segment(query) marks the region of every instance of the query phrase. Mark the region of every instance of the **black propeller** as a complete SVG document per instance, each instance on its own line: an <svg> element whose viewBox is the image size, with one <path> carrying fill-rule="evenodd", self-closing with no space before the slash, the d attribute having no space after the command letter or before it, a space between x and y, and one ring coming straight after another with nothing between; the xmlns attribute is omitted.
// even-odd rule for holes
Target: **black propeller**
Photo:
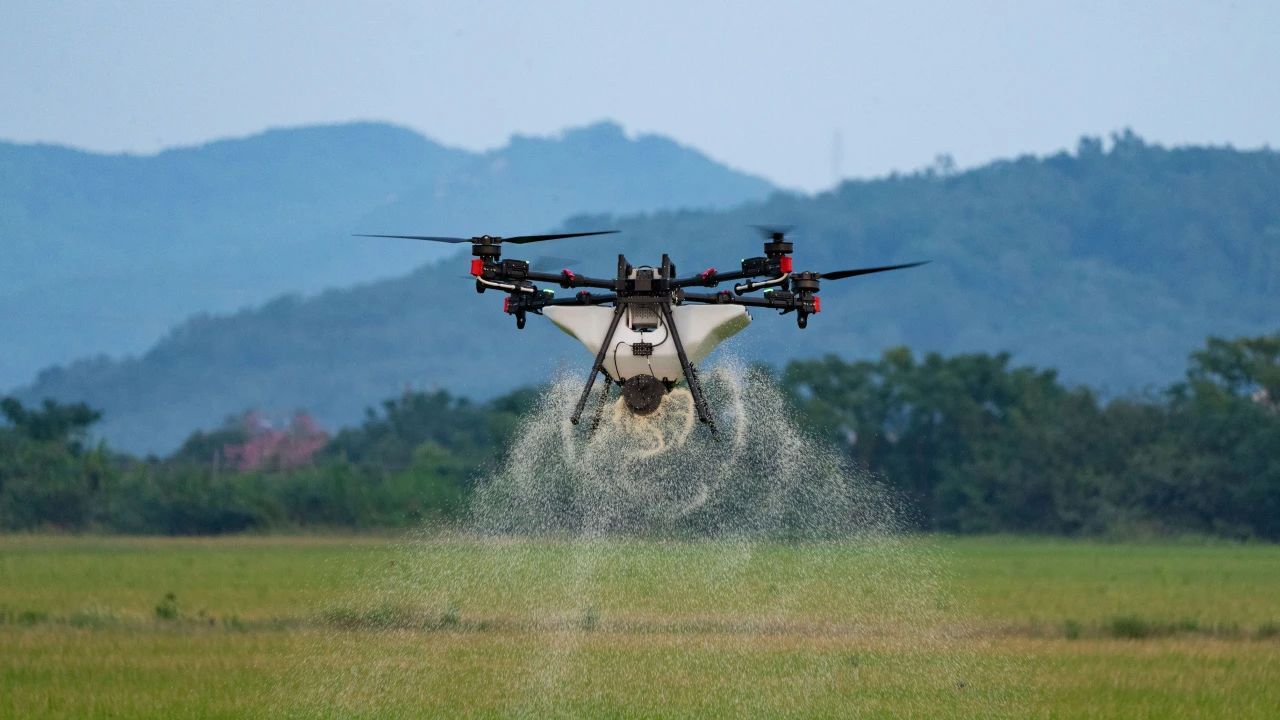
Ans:
<svg viewBox="0 0 1280 720"><path fill-rule="evenodd" d="M392 235L370 234L355 234L352 236L361 237L390 238L420 240L447 243L468 243L473 241L467 238L428 236Z"/></svg>
<svg viewBox="0 0 1280 720"><path fill-rule="evenodd" d="M916 267L926 264L931 261L922 261L911 263L877 267L854 269L820 273L816 274L819 279L834 280L894 270Z"/></svg>
<svg viewBox="0 0 1280 720"><path fill-rule="evenodd" d="M751 225L751 227L757 230L764 238L776 241L780 241L784 239L786 235L794 229L795 225Z"/></svg>
<svg viewBox="0 0 1280 720"><path fill-rule="evenodd" d="M615 230L600 231L572 233L537 235L519 236L508 238L502 238L502 242L521 244L542 241L568 238L611 234L615 234L620 231Z"/></svg>
<svg viewBox="0 0 1280 720"><path fill-rule="evenodd" d="M482 236L468 238L433 236L403 235L358 234L354 236L365 237L407 239L449 243L495 244L502 243L523 244L549 240L618 233L616 230L604 231L516 236L512 237Z"/></svg>

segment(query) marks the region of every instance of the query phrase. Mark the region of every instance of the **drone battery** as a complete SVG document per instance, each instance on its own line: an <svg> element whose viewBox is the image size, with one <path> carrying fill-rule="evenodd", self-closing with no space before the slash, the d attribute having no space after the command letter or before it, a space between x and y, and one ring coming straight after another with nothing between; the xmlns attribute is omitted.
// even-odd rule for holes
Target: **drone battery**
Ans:
<svg viewBox="0 0 1280 720"><path fill-rule="evenodd" d="M631 344L632 354L634 356L645 357L652 356L654 345L646 342L640 342Z"/></svg>

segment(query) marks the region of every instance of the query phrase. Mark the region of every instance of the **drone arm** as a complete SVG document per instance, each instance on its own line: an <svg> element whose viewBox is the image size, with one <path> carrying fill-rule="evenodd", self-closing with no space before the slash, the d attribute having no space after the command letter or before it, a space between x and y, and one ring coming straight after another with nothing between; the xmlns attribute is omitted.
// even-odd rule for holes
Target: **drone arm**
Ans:
<svg viewBox="0 0 1280 720"><path fill-rule="evenodd" d="M803 298L794 293L779 291L768 293L761 297L739 297L725 290L717 293L683 293L681 301L709 304L730 304L744 306L776 309L783 312L798 311L809 313L820 312L820 301L815 297Z"/></svg>
<svg viewBox="0 0 1280 720"><path fill-rule="evenodd" d="M703 273L689 277L676 279L670 283L673 288L693 287L700 286L713 287L723 282L767 276L767 273L758 273L742 271L738 271L723 273L711 269Z"/></svg>
<svg viewBox="0 0 1280 720"><path fill-rule="evenodd" d="M740 280L751 280L743 285L735 286L735 293L740 294L783 284L790 276L793 262L789 254L744 259L741 263L741 269L736 271L720 273L713 267L697 275L672 281L672 287L677 288L700 286L716 287L719 283ZM758 278L764 278L764 282L753 282Z"/></svg>
<svg viewBox="0 0 1280 720"><path fill-rule="evenodd" d="M545 307L556 306L580 306L585 305L592 306L615 302L617 298L616 294L594 294L582 291L572 297L554 297L549 289L531 294L521 294L511 293L504 303L504 312L520 317L529 312L538 313Z"/></svg>
<svg viewBox="0 0 1280 720"><path fill-rule="evenodd" d="M687 302L710 304L731 304L749 307L784 308L784 304L779 303L772 299L771 294L761 297L739 297L727 291L721 291L714 293L683 293L681 300Z"/></svg>
<svg viewBox="0 0 1280 720"><path fill-rule="evenodd" d="M555 283L565 288L585 287L611 290L616 288L616 281L581 276L566 270L556 274L535 272L530 272L526 274L527 279L540 282Z"/></svg>
<svg viewBox="0 0 1280 720"><path fill-rule="evenodd" d="M606 294L596 294L588 293L584 291L570 297L552 298L538 302L539 307L554 306L593 305L599 305L613 302L617 300L617 295L612 293Z"/></svg>

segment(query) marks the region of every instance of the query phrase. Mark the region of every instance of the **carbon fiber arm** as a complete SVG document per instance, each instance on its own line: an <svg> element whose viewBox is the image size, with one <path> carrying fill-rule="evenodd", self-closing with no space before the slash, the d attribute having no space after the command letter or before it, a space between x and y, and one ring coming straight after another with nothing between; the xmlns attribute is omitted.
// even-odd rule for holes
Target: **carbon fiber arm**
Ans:
<svg viewBox="0 0 1280 720"><path fill-rule="evenodd" d="M682 298L683 302L711 304L730 304L750 307L771 308L786 312L799 310L809 313L817 312L819 307L813 298L805 299L791 292L777 291L767 293L760 297L748 297L738 296L726 291L715 293L683 293Z"/></svg>

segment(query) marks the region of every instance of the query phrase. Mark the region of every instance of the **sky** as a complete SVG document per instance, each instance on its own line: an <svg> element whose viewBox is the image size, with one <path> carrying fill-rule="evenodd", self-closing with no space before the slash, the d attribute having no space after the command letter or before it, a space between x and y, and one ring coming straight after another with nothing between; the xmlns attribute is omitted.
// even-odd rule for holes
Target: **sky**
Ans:
<svg viewBox="0 0 1280 720"><path fill-rule="evenodd" d="M356 120L384 120L409 127L445 144L479 151L500 146L513 134L543 135L605 119L617 120L631 133L660 133L787 187L814 192L844 177L870 177L921 168L945 152L964 168L997 158L1073 148L1081 135L1105 136L1126 127L1160 144L1229 144L1245 149L1280 143L1280 2L1037 2L759 2L491 2L128 2L65 0L5 0L0 9L0 138L21 142L54 142L99 151L144 153L277 127Z"/></svg>

